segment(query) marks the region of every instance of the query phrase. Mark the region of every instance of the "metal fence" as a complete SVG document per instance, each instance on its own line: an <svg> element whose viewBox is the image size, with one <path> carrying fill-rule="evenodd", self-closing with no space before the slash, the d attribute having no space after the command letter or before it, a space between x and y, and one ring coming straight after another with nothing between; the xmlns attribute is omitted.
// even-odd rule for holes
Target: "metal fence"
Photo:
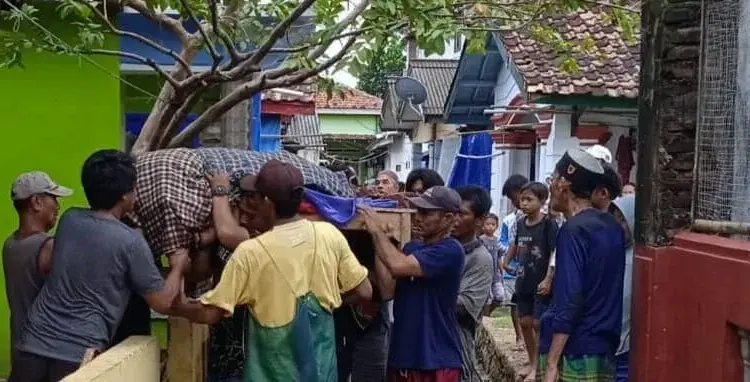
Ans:
<svg viewBox="0 0 750 382"><path fill-rule="evenodd" d="M704 4L703 21L703 44L701 58L701 68L697 133L697 165L693 211L694 227L706 231L743 234L750 233L750 146L750 0L730 0L718 1L706 0Z"/></svg>

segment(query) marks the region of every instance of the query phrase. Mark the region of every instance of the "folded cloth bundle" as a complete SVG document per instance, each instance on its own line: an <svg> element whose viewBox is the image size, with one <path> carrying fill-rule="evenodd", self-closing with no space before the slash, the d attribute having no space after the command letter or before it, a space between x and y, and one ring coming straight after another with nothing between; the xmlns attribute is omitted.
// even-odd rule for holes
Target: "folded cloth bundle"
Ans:
<svg viewBox="0 0 750 382"><path fill-rule="evenodd" d="M165 254L180 248L189 248L195 245L195 234L210 226L211 200L210 188L205 176L208 173L226 172L231 174L233 183L246 174L256 174L264 163L270 159L276 159L293 164L301 170L306 187L315 189L328 194L340 196L354 196L344 173L336 173L288 152L263 153L250 151L220 148L190 149L181 148L154 151L139 156L136 164L138 173L135 210L128 218L143 230L145 237L155 254Z"/></svg>

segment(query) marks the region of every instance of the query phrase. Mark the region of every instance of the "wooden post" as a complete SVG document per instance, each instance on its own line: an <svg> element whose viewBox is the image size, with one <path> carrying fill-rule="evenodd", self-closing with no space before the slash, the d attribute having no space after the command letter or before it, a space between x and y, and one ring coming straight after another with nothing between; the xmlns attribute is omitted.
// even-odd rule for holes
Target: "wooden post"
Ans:
<svg viewBox="0 0 750 382"><path fill-rule="evenodd" d="M204 382L206 371L206 348L209 330L207 325L198 324L194 324L183 318L177 317L171 317L167 320L169 325L168 338L167 382Z"/></svg>

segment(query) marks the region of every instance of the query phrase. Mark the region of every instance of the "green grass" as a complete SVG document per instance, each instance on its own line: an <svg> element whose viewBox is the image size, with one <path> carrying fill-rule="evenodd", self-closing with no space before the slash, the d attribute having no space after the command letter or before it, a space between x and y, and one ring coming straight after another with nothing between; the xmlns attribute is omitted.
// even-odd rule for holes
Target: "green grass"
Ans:
<svg viewBox="0 0 750 382"><path fill-rule="evenodd" d="M494 310L491 316L493 320L493 324L495 328L512 329L513 327L512 320L510 311L510 307L501 307Z"/></svg>

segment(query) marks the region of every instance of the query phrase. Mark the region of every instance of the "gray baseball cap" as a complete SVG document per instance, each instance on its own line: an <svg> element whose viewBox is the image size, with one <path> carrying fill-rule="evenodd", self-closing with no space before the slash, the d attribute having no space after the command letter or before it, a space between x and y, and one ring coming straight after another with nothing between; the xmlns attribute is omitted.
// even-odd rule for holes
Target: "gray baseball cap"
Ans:
<svg viewBox="0 0 750 382"><path fill-rule="evenodd" d="M38 194L46 194L58 197L66 197L72 195L74 192L70 189L59 185L52 180L49 175L43 172L35 171L21 174L12 184L11 195L11 200L24 200Z"/></svg>
<svg viewBox="0 0 750 382"><path fill-rule="evenodd" d="M418 197L408 198L412 205L418 209L427 210L451 212L459 212L461 207L461 197L455 190L442 186L434 186L425 191L423 194Z"/></svg>

